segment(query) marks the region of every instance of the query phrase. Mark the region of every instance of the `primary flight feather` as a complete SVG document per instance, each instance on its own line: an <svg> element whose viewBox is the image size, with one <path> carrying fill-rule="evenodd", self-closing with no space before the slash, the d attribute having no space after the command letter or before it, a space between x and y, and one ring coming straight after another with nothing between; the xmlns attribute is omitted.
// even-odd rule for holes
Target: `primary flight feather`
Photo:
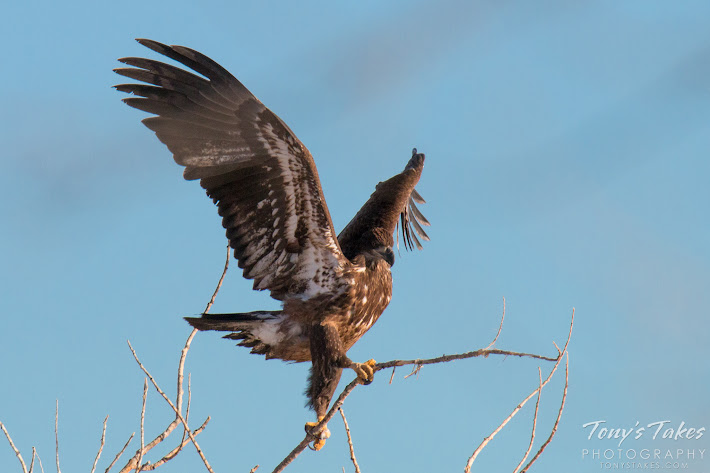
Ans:
<svg viewBox="0 0 710 473"><path fill-rule="evenodd" d="M269 290L272 297L282 302L282 310L227 314L208 314L186 320L197 329L231 332L224 338L235 339L254 353L288 361L312 361L307 396L320 421L324 417L344 368L352 368L365 383L372 382L375 360L361 363L352 362L345 353L375 323L391 300L394 234L399 224L406 249L422 248L420 241L429 239L422 226L430 224L415 205L425 203L415 189L423 169L424 155L415 151L402 172L376 186L375 192L337 238L324 198L314 160L307 149L283 121L259 101L247 88L216 62L191 48L165 45L152 40L138 39L139 43L191 69L196 73L154 60L134 57L118 59L129 67L114 69L118 74L144 83L121 84L114 87L133 96L123 99L128 105L155 115L142 120L171 151L176 162L185 167L184 176L188 181L197 179L216 204L231 247L245 278L252 279L255 290ZM325 427L316 433L315 449L321 449L329 433ZM307 430L317 424L307 422Z"/></svg>

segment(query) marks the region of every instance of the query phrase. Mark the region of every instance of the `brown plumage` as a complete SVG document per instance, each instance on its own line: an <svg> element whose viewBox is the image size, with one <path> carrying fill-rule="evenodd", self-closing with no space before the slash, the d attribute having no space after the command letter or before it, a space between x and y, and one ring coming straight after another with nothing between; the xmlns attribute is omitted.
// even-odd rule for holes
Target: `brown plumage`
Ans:
<svg viewBox="0 0 710 473"><path fill-rule="evenodd" d="M128 105L155 115L142 120L172 152L176 162L185 167L184 179L197 179L217 206L230 245L245 278L254 279L254 290L269 290L272 297L283 302L282 310L229 314L205 314L199 318L186 318L197 329L231 332L224 338L234 339L257 354L288 361L312 361L307 397L320 420L325 414L344 367L354 369L365 383L372 381L374 361L354 364L345 353L377 320L391 300L394 235L399 224L406 249L421 248L420 239L429 240L421 225L430 225L415 205L424 201L415 189L423 168L424 156L414 151L403 172L377 185L375 192L337 238L321 188L312 155L287 126L220 65L195 50L139 38L141 44L197 72L200 76L177 67L141 57L119 59L130 67L115 69L118 74L149 84L121 84L116 89L137 96L123 99ZM322 447L327 429L315 446Z"/></svg>

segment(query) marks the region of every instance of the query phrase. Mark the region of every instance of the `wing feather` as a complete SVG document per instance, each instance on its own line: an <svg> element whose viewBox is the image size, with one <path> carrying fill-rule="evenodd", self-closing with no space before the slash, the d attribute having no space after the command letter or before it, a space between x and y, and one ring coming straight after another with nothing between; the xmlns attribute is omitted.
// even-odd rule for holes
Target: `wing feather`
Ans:
<svg viewBox="0 0 710 473"><path fill-rule="evenodd" d="M415 201L423 203L424 199L414 190L423 170L424 155L419 153L414 148L412 157L403 171L386 181L379 183L370 198L351 221L338 236L339 243L345 255L351 259L363 250L374 249L381 246L394 246L393 234L397 234L397 243L399 240L397 229L401 221L403 241L406 249L423 249L417 235L427 242L429 238L420 225L430 225L416 206Z"/></svg>
<svg viewBox="0 0 710 473"><path fill-rule="evenodd" d="M123 100L129 105L155 115L142 121L172 152L177 163L185 167L184 179L200 179L201 185L216 204L236 259L246 278L254 280L254 289L269 289L273 298L305 297L336 292L345 285L343 275L349 263L337 242L312 155L286 125L224 68L203 54L182 46L169 46L150 40L138 39L141 44L189 68L197 74L152 59L124 58L119 61L129 66L116 69L118 74L144 83L117 85L117 90L134 95Z"/></svg>

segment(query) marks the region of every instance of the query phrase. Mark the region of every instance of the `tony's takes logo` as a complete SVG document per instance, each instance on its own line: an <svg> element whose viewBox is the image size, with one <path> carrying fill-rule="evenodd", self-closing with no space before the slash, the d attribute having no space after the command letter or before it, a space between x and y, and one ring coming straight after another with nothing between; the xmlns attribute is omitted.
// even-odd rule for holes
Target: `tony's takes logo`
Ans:
<svg viewBox="0 0 710 473"><path fill-rule="evenodd" d="M695 428L688 428L683 420L675 430L672 426L664 427L672 422L670 420L658 421L650 423L645 426L639 427L640 422L638 420L634 426L627 429L621 427L615 428L611 428L601 425L606 423L605 419L582 424L583 428L591 427L587 440L591 440L594 436L600 440L607 439L619 439L618 446L620 447L627 438L635 432L634 439L639 439L646 435L647 430L652 433L652 439L656 440L657 438L678 440L683 439L700 439L703 435L705 431L705 427Z"/></svg>

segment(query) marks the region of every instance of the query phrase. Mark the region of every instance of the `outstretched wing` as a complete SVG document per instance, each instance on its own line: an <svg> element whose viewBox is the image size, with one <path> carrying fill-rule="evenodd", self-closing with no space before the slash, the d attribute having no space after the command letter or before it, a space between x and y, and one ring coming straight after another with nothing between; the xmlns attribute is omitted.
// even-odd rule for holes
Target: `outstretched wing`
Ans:
<svg viewBox="0 0 710 473"><path fill-rule="evenodd" d="M172 152L177 163L185 167L184 177L189 180L198 179L216 204L236 259L246 278L254 280L254 289L271 291L272 297L281 300L290 296L305 297L335 292L347 261L338 244L311 154L286 125L219 64L198 52L182 46L168 46L151 40L139 39L139 43L188 67L204 77L174 66L143 58L125 58L118 60L132 67L114 69L119 74L148 84L121 84L116 89L138 96L122 99L130 106L157 115L142 120Z"/></svg>
<svg viewBox="0 0 710 473"><path fill-rule="evenodd" d="M418 237L428 242L429 238L421 225L429 226L429 223L416 206L425 202L415 189L422 172L425 156L414 149L411 158L403 172L377 185L375 191L356 215L337 237L345 257L352 258L360 252L383 246L394 246L393 235L400 221L405 248L410 249L414 246L423 249Z"/></svg>

